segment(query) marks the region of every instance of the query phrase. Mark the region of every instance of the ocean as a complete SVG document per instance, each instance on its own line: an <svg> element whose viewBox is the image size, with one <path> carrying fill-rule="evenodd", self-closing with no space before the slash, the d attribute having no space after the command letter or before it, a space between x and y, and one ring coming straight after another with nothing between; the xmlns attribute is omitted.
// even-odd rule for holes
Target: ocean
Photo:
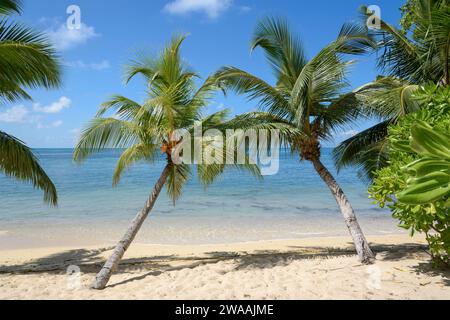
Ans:
<svg viewBox="0 0 450 320"><path fill-rule="evenodd" d="M338 208L327 187L320 179L310 163L302 162L287 151L281 153L280 172L273 176L267 176L261 181L247 173L230 169L206 190L196 179L195 173L185 188L182 198L174 205L163 191L137 239L138 243L186 245L224 243L348 235L347 230ZM37 247L112 244L119 240L131 220L142 207L160 174L164 164L163 159L153 164L139 163L125 173L119 186L112 188L112 174L121 151L109 150L93 156L80 166L72 162L72 149L37 149L36 153L47 172L56 184L59 194L59 206L54 208L42 203L42 192L35 190L28 184L21 183L0 175L0 249L11 249ZM366 184L361 181L353 170L344 170L336 177L352 203L365 233L371 235L393 234L402 233L388 210L382 210L373 205L368 197ZM330 149L323 149L323 163L335 174Z"/></svg>

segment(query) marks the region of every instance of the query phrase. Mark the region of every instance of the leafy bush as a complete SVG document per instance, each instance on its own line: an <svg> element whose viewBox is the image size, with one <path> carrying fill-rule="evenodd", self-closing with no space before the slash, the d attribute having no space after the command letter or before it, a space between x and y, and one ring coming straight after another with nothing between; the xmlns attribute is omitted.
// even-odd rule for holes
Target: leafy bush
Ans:
<svg viewBox="0 0 450 320"><path fill-rule="evenodd" d="M434 85L429 85L415 93L415 97L422 106L421 110L403 117L397 124L392 125L389 129L390 158L388 166L376 172L374 181L369 190L370 196L382 207L390 207L394 217L400 220L400 226L411 231L412 236L415 232L424 233L430 246L430 251L436 263L450 265L450 221L449 206L450 148L450 87L441 88Z"/></svg>
<svg viewBox="0 0 450 320"><path fill-rule="evenodd" d="M402 203L414 205L423 205L430 204L443 199L447 199L445 206L446 209L450 208L450 135L446 132L438 132L423 122L418 122L412 126L411 135L412 140L409 147L410 151L419 154L422 158L408 165L405 169L413 178L407 181L408 187L398 195L398 201Z"/></svg>

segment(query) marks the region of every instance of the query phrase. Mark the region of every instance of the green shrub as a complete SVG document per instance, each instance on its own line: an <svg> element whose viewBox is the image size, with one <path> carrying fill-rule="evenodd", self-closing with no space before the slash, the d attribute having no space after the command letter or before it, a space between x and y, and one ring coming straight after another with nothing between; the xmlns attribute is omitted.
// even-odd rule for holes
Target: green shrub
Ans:
<svg viewBox="0 0 450 320"><path fill-rule="evenodd" d="M425 233L434 261L438 264L450 265L450 216L449 212L450 142L450 87L441 88L434 85L429 85L418 91L415 95L422 107L418 112L403 117L397 124L392 125L389 130L390 157L389 166L376 172L374 181L369 190L370 196L382 207L390 208L394 217L400 221L400 226L411 231L412 236L415 232Z"/></svg>

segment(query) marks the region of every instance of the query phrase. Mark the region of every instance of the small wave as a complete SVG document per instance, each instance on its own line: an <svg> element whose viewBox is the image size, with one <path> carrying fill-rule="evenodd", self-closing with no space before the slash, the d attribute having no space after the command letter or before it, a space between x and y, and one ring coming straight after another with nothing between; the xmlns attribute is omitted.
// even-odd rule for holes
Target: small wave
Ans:
<svg viewBox="0 0 450 320"><path fill-rule="evenodd" d="M1 236L5 236L10 232L8 231L4 231L0 230L0 238Z"/></svg>

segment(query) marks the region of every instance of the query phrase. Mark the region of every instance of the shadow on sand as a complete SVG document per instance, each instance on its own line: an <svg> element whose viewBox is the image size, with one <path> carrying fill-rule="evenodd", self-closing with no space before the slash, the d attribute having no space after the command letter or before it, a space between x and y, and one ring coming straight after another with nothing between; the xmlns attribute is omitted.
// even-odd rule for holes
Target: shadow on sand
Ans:
<svg viewBox="0 0 450 320"><path fill-rule="evenodd" d="M130 273L129 279L111 285L108 287L116 287L151 276L157 276L165 272L186 269L193 269L199 266L233 260L235 264L235 269L257 268L264 269L287 265L296 260L352 256L356 253L350 243L348 248L343 249L322 247L309 247L291 246L284 251L260 250L250 252L210 252L197 257L187 257L171 255L127 259L123 259L116 273ZM72 250L37 259L21 265L0 265L0 274L58 273L63 275L69 266L78 266L82 272L93 275L99 271L105 261L102 255L114 248L103 248L95 250ZM418 273L425 273L436 276L442 276L446 285L450 285L450 271L446 270L434 269L427 255L427 247L419 244L408 243L399 245L372 244L372 248L376 253L382 255L383 261L398 261L404 259L418 259L422 262L414 269ZM140 276L135 276L138 271Z"/></svg>

